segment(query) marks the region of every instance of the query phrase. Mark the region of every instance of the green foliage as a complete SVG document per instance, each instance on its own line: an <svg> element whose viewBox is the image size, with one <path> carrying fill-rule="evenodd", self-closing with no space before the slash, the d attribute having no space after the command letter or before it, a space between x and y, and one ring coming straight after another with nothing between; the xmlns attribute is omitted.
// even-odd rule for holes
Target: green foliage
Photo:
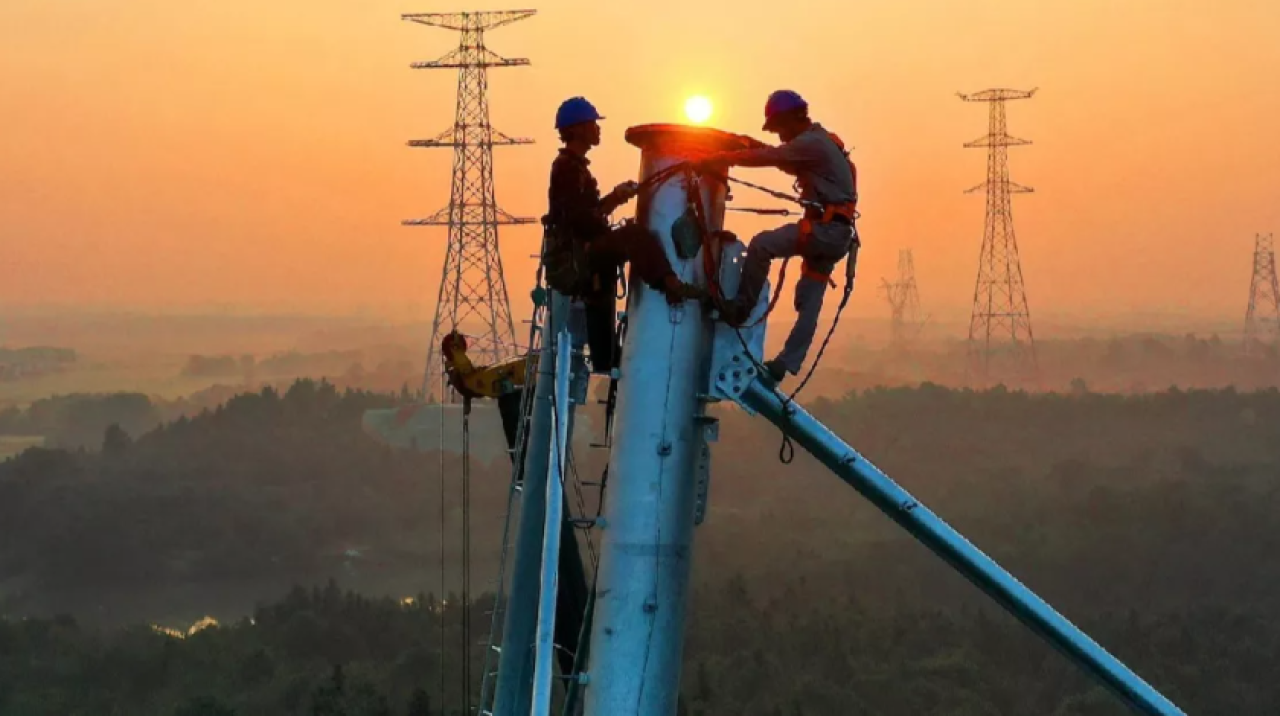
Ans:
<svg viewBox="0 0 1280 716"><path fill-rule="evenodd" d="M203 696L193 698L187 701L174 712L174 716L236 716L236 712L214 697Z"/></svg>
<svg viewBox="0 0 1280 716"><path fill-rule="evenodd" d="M136 435L153 430L162 422L160 412L147 396L139 393L115 393L103 395L75 394L39 399L22 411L12 406L0 412L0 434L44 436L47 446L71 449L86 449L97 450L102 444L104 431L113 424L130 434Z"/></svg>
<svg viewBox="0 0 1280 716"><path fill-rule="evenodd" d="M438 455L392 454L360 433L362 412L394 404L391 397L339 390L324 382L300 381L286 390L238 395L219 408L148 431L98 432L103 454L34 448L0 466L0 575L24 588L0 600L6 614L49 612L76 595L87 595L78 616L0 620L0 716L89 715L443 715L458 707L460 612L428 594L411 603L363 597L338 587L296 588L245 618L177 640L144 628L103 629L87 621L109 622L89 607L117 593L134 602L169 587L201 590L284 578L315 585L344 570L350 546L404 573L419 574L436 556L424 547L438 528ZM1280 651L1280 534L1273 528L1280 518L1280 391L1180 391L1128 397L1096 393L1082 383L1068 395L957 391L931 386L867 391L811 405L814 414L1191 714L1271 715L1280 697L1273 656ZM709 519L698 533L681 711L693 716L861 713L902 714L1121 716L1124 707L802 453L790 467L777 465L775 429L725 410ZM505 504L506 474L476 470L474 508L496 515ZM472 607L472 635L486 633L488 599ZM475 644L472 671L479 678L483 647ZM442 667L449 692L437 691Z"/></svg>

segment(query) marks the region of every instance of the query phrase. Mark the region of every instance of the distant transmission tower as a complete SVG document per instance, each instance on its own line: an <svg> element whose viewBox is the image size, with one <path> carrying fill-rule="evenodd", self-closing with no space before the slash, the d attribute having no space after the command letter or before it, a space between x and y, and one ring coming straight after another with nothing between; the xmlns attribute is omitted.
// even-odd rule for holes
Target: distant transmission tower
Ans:
<svg viewBox="0 0 1280 716"><path fill-rule="evenodd" d="M902 352L915 337L921 326L919 318L919 294L915 276L912 249L899 250L898 275L895 281L891 283L886 279L882 279L882 290L890 306L891 313L890 334L890 352Z"/></svg>
<svg viewBox="0 0 1280 716"><path fill-rule="evenodd" d="M1038 367L1029 311L1016 241L1011 208L1011 194L1034 191L1010 181L1007 163L1007 147L1030 144L1030 142L1007 135L1005 101L1032 97L1037 90L992 89L972 94L958 94L964 101L989 103L989 130L986 136L965 144L965 148L988 148L988 169L986 182L970 189L967 193L984 190L987 196L984 234L974 295L968 341L969 370L977 372L980 380L985 383L997 373L1034 380Z"/></svg>
<svg viewBox="0 0 1280 716"><path fill-rule="evenodd" d="M1259 353L1259 348L1268 345L1276 345L1280 338L1280 284L1277 279L1276 261L1272 234L1257 234L1255 242L1252 277L1249 300L1245 323L1244 351L1247 355Z"/></svg>
<svg viewBox="0 0 1280 716"><path fill-rule="evenodd" d="M448 244L432 327L424 379L424 394L446 400L441 390L442 365L439 345L442 334L457 329L468 336L468 353L482 366L510 357L517 347L498 241L498 225L533 223L532 218L517 218L497 207L495 199L492 152L494 145L530 144L533 140L509 137L490 126L487 92L487 68L529 65L529 60L503 58L484 47L484 32L534 15L536 10L411 14L401 15L404 20L461 32L459 46L436 61L412 63L412 69L458 69L457 101L454 125L431 139L409 141L411 147L453 147L452 185L449 205L426 218L403 221L410 226L448 225Z"/></svg>

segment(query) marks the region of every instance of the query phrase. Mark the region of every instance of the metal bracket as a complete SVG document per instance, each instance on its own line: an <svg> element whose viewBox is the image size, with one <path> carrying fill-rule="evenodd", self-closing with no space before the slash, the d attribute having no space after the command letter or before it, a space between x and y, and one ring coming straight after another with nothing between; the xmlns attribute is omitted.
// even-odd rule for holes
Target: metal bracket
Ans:
<svg viewBox="0 0 1280 716"><path fill-rule="evenodd" d="M718 397L734 401L750 415L757 413L741 401L741 397L749 384L758 378L759 372L753 360L745 353L739 352L717 366L715 373L715 382L712 393Z"/></svg>
<svg viewBox="0 0 1280 716"><path fill-rule="evenodd" d="M695 495L694 522L695 526L699 526L705 521L709 504L709 486L711 474L711 459L710 448L705 440L699 440L697 460L695 467Z"/></svg>
<svg viewBox="0 0 1280 716"><path fill-rule="evenodd" d="M699 415L694 418L695 423L701 427L701 437L706 442L718 442L720 419L705 415Z"/></svg>
<svg viewBox="0 0 1280 716"><path fill-rule="evenodd" d="M571 389L570 398L574 405L584 405L587 401L589 389L589 383L590 375L585 368L581 370L575 370L571 383Z"/></svg>
<svg viewBox="0 0 1280 716"><path fill-rule="evenodd" d="M693 422L699 427L697 439L697 451L694 474L695 478L695 497L694 520L695 526L700 525L704 522L707 514L709 501L709 486L711 474L711 453L709 443L718 442L720 422L717 418L705 415L696 415Z"/></svg>
<svg viewBox="0 0 1280 716"><path fill-rule="evenodd" d="M676 325L682 323L685 317L685 306L684 302L682 302L673 306L669 306L669 319L671 324Z"/></svg>

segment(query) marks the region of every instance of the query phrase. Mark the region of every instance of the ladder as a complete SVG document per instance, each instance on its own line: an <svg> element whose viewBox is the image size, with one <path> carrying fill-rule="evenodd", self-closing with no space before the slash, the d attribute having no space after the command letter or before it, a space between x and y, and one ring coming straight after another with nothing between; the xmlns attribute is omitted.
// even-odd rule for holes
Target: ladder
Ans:
<svg viewBox="0 0 1280 716"><path fill-rule="evenodd" d="M506 590L508 559L512 546L512 522L519 508L518 498L523 495L525 462L535 391L528 389L534 382L543 345L543 327L547 319L548 300L540 300L535 296L533 316L525 322L529 327L529 347L525 367L525 389L521 401L506 512L504 517L497 579L493 586L493 606L489 614L491 621L488 639L484 645L484 661L480 697L476 711L479 716L493 716L498 670L503 647L501 630L507 611ZM568 454L568 467L574 477L572 485L579 516L567 515L567 521L577 529L591 530L596 526L597 516L588 516L585 488L597 489L597 513L602 502L607 476L607 468L599 481L578 480L571 449ZM604 442L591 444L592 448L609 450L612 440L612 420L615 406L618 376L616 372L611 375L608 399L601 401L605 406ZM579 638L579 651L584 647L594 601L593 584L588 584L587 611L584 617L584 631ZM575 700L579 674L574 673L559 677L572 692L567 707ZM587 544L590 564L584 566L596 572L598 557L588 531ZM618 346L626 334L626 313L621 312L617 321ZM545 292L540 265L536 285ZM580 669L585 666L584 659L575 661Z"/></svg>
<svg viewBox="0 0 1280 716"><path fill-rule="evenodd" d="M504 599L508 557L511 543L511 522L516 512L517 500L523 490L523 476L528 429L530 425L534 392L526 389L522 395L506 511L504 517L498 571L493 590L494 595L489 635L486 644L480 697L477 709L480 716L492 716L494 687L501 648L500 626L503 622L506 607ZM529 351L526 361L524 386L531 386L536 375L538 358L541 351L542 323L545 319L545 302L535 302L533 317L525 322L529 324Z"/></svg>

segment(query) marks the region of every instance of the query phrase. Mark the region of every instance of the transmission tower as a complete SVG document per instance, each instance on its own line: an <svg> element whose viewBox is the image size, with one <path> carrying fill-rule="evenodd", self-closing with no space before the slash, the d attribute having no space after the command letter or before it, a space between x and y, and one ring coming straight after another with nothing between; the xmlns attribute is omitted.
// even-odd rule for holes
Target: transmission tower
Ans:
<svg viewBox="0 0 1280 716"><path fill-rule="evenodd" d="M1277 279L1276 261L1272 234L1257 234L1255 241L1252 276L1249 300L1245 323L1244 348L1246 355L1257 354L1263 346L1276 345L1280 338L1280 284Z"/></svg>
<svg viewBox="0 0 1280 716"><path fill-rule="evenodd" d="M965 148L984 148L988 149L987 180L965 192L985 191L987 196L984 234L974 295L968 341L968 369L976 373L981 382L985 383L997 373L1034 381L1038 368L1030 317L1016 241L1011 208L1011 194L1027 193L1034 190L1010 181L1007 160L1007 147L1031 144L1026 140L1011 137L1006 130L1005 101L1030 98L1037 90L991 89L973 94L958 93L963 101L989 103L989 130L985 136L965 144Z"/></svg>
<svg viewBox="0 0 1280 716"><path fill-rule="evenodd" d="M898 274L894 283L882 278L881 289L890 305L891 315L889 348L891 352L900 352L906 349L911 340L915 338L921 326L919 318L919 295L914 270L912 249L899 250Z"/></svg>
<svg viewBox="0 0 1280 716"><path fill-rule="evenodd" d="M529 65L528 59L507 59L485 48L483 32L533 16L536 10L408 14L401 18L416 23L460 32L459 46L436 61L412 63L414 69L458 69L456 114L453 126L432 138L407 142L412 147L448 147L453 149L452 181L449 205L425 218L403 221L404 226L448 226L448 244L432 327L424 379L424 394L446 401L440 386L443 373L439 343L443 334L456 329L468 337L468 352L482 365L495 363L511 356L517 347L498 241L498 225L533 223L532 218L518 218L497 207L494 190L492 148L497 145L530 144L533 140L508 136L490 127L487 91L487 69Z"/></svg>

